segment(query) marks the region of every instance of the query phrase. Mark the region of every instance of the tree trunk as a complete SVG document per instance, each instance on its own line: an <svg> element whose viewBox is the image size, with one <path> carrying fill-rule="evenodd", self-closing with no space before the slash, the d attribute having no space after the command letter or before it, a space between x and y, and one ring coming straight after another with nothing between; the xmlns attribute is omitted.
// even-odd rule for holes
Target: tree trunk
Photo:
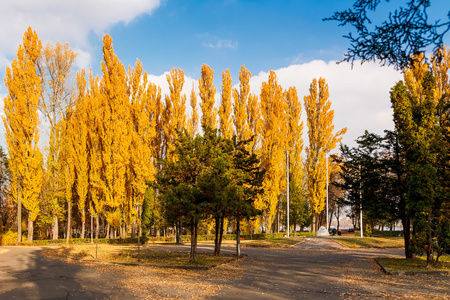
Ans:
<svg viewBox="0 0 450 300"><path fill-rule="evenodd" d="M131 232L131 237L132 239L136 238L136 221L134 221L132 225Z"/></svg>
<svg viewBox="0 0 450 300"><path fill-rule="evenodd" d="M69 240L71 236L71 201L68 201L67 219L67 227L66 242L66 246L69 242Z"/></svg>
<svg viewBox="0 0 450 300"><path fill-rule="evenodd" d="M431 216L431 212L428 213L428 218L427 233L426 231L427 236L427 240L428 248L426 249L427 259L427 268L431 268L434 267L433 247L433 238L431 224L432 223Z"/></svg>
<svg viewBox="0 0 450 300"><path fill-rule="evenodd" d="M296 221L294 221L293 228L293 235L295 238L296 234L296 229L297 225Z"/></svg>
<svg viewBox="0 0 450 300"><path fill-rule="evenodd" d="M317 214L316 212L313 216L312 227L312 231L315 232L317 231L316 224L317 218Z"/></svg>
<svg viewBox="0 0 450 300"><path fill-rule="evenodd" d="M327 229L328 227L328 229L331 228L331 225L333 217L333 213L331 212L329 216L329 221Z"/></svg>
<svg viewBox="0 0 450 300"><path fill-rule="evenodd" d="M339 217L335 218L337 219L337 231L341 230L340 229L340 222Z"/></svg>
<svg viewBox="0 0 450 300"><path fill-rule="evenodd" d="M404 237L405 257L407 258L411 258L413 257L413 253L410 248L410 233L411 235L410 228L411 224L410 223L410 219L405 215L402 220L403 232Z"/></svg>
<svg viewBox="0 0 450 300"><path fill-rule="evenodd" d="M240 219L241 218L237 217L236 226L236 256L239 257L240 257L241 253L240 244Z"/></svg>
<svg viewBox="0 0 450 300"><path fill-rule="evenodd" d="M28 242L32 242L33 240L33 220L32 222L31 217L29 214L28 219L28 233L27 240Z"/></svg>
<svg viewBox="0 0 450 300"><path fill-rule="evenodd" d="M85 219L85 208L83 207L81 214L82 212L82 222L81 237L83 240L85 237L85 225L86 227L85 222L86 224Z"/></svg>
<svg viewBox="0 0 450 300"><path fill-rule="evenodd" d="M53 216L53 227L52 225L53 229L52 238L54 240L59 238L59 229L58 218L56 214L54 215Z"/></svg>
<svg viewBox="0 0 450 300"><path fill-rule="evenodd" d="M110 227L111 227L109 223L110 222L105 222L107 223L106 230L105 229L106 234L105 238L108 239L110 238Z"/></svg>
<svg viewBox="0 0 450 300"><path fill-rule="evenodd" d="M220 255L218 253L220 252L219 247L219 240L220 222L220 217L216 216L215 219L215 234L214 245L215 243L214 251L214 255L216 256Z"/></svg>
<svg viewBox="0 0 450 300"><path fill-rule="evenodd" d="M20 190L20 180L18 180L17 187L17 230L18 234L17 239L17 243L21 243L22 241L22 208Z"/></svg>
<svg viewBox="0 0 450 300"><path fill-rule="evenodd" d="M217 244L217 248L215 250L214 255L216 256L220 256L221 246L223 234L224 218L223 216L219 218L219 232Z"/></svg>
<svg viewBox="0 0 450 300"><path fill-rule="evenodd" d="M96 224L95 233L95 237L98 241L99 236L99 232L100 226L99 227L100 223L99 220L99 216L97 213L96 218Z"/></svg>
<svg viewBox="0 0 450 300"><path fill-rule="evenodd" d="M197 240L197 232L198 226L197 222L193 221L192 220L191 231L191 246L189 262L191 263L195 263L196 258Z"/></svg>

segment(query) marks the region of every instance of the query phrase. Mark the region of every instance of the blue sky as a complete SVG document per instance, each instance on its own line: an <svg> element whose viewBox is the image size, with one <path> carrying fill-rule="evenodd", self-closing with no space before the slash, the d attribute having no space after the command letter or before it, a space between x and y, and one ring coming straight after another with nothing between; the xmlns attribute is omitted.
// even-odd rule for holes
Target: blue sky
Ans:
<svg viewBox="0 0 450 300"><path fill-rule="evenodd" d="M302 0L280 1L208 0L202 1L172 0L4 0L0 4L0 26L4 29L0 34L0 75L4 75L5 68L14 57L25 30L29 25L35 30L43 42L68 43L78 53L77 68L93 68L93 72L100 75L102 37L106 32L112 36L116 53L125 65L134 65L136 58L140 59L153 81L162 87L163 93L167 91L165 75L172 67L182 68L186 73L185 93L189 94L191 87L198 81L201 65L206 62L215 72L215 85L219 94L221 71L230 69L234 85L238 85L239 67L244 64L252 73L251 92L259 95L261 83L267 79L269 70L275 70L284 89L296 85L300 99L307 95L309 86L313 78L324 77L329 85L332 107L335 111L336 130L348 127L343 143L353 145L356 138L364 133L365 129L380 134L386 129L393 129L389 90L401 78L401 74L390 67L382 67L375 63L356 64L353 69L347 63L335 64L342 59L349 42L341 36L351 29L338 27L336 22L322 22L323 18L331 16L333 12L351 7L354 0ZM450 7L447 0L433 0L430 15L445 19ZM4 86L0 84L0 97L4 97L7 91ZM396 1L391 4L383 4L382 8L394 8ZM0 137L5 129L0 124ZM1 115L4 101L0 101ZM301 117L306 120L305 112ZM2 137L0 145L4 145ZM448 35L446 41L450 44Z"/></svg>

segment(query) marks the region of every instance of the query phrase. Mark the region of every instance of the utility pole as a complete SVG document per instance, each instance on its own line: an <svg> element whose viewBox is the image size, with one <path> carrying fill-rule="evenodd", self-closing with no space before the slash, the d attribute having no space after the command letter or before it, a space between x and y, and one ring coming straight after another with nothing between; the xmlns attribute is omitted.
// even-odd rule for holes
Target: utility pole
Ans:
<svg viewBox="0 0 450 300"><path fill-rule="evenodd" d="M290 230L289 215L290 205L289 200L290 202L289 195L289 151L287 151L287 162L286 160L287 168L287 235L288 239L290 235ZM295 236L295 231L294 233ZM293 229L295 230L295 228Z"/></svg>
<svg viewBox="0 0 450 300"><path fill-rule="evenodd" d="M362 207L362 190L361 192L362 186L362 178L361 165L359 165L360 173L360 181L361 179L360 188L360 237L363 238L363 224Z"/></svg>
<svg viewBox="0 0 450 300"><path fill-rule="evenodd" d="M328 200L329 202L328 195L328 152L325 153L326 159L326 225L327 231L329 230L328 226L329 222L329 217L328 210L329 212Z"/></svg>

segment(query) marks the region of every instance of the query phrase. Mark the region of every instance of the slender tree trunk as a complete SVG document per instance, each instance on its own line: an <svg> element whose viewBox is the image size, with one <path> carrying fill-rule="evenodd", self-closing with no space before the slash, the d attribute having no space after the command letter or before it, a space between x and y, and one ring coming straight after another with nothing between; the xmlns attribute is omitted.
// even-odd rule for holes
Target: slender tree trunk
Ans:
<svg viewBox="0 0 450 300"><path fill-rule="evenodd" d="M215 249L214 254L216 256L220 256L221 245L222 241L223 233L224 217L222 216L218 219L219 223L218 236L216 231L216 234L217 240Z"/></svg>
<svg viewBox="0 0 450 300"><path fill-rule="evenodd" d="M109 222L105 222L107 223L106 228L106 234L105 238L108 239L110 238L110 226Z"/></svg>
<svg viewBox="0 0 450 300"><path fill-rule="evenodd" d="M68 201L67 219L67 227L66 242L66 246L69 242L69 240L71 236L71 201Z"/></svg>
<svg viewBox="0 0 450 300"><path fill-rule="evenodd" d="M214 241L215 245L214 250L214 255L216 256L218 255L219 239L220 221L220 217L216 216L215 219L215 237Z"/></svg>
<svg viewBox="0 0 450 300"><path fill-rule="evenodd" d="M82 213L82 222L81 237L82 238L84 239L85 237L86 224L85 219L85 209L83 206Z"/></svg>
<svg viewBox="0 0 450 300"><path fill-rule="evenodd" d="M22 206L21 202L20 185L20 177L17 184L17 230L18 234L17 239L17 243L21 243L22 241Z"/></svg>
<svg viewBox="0 0 450 300"><path fill-rule="evenodd" d="M133 240L136 236L136 221L134 221L132 225L131 232L131 237Z"/></svg>
<svg viewBox="0 0 450 300"><path fill-rule="evenodd" d="M432 223L431 216L431 212L429 212L428 215L428 226L426 234L427 234L427 239L428 249L426 250L427 256L427 268L431 268L434 267L434 263L433 246L433 238L431 225Z"/></svg>
<svg viewBox="0 0 450 300"><path fill-rule="evenodd" d="M192 221L191 230L191 248L189 262L191 263L195 263L196 258L197 240L197 233L198 225L196 221Z"/></svg>
<svg viewBox="0 0 450 300"><path fill-rule="evenodd" d="M296 229L297 225L296 221L294 221L293 228L293 235L295 238L296 234Z"/></svg>
<svg viewBox="0 0 450 300"><path fill-rule="evenodd" d="M53 230L52 239L54 240L59 238L59 224L57 215L55 215L57 214L53 215Z"/></svg>
<svg viewBox="0 0 450 300"><path fill-rule="evenodd" d="M317 231L316 226L316 224L317 214L314 214L313 216L312 227L312 231L315 232Z"/></svg>
<svg viewBox="0 0 450 300"><path fill-rule="evenodd" d="M403 217L402 222L404 239L405 255L406 258L412 258L413 256L413 254L410 248L410 242L411 234L410 229L411 223L410 225L410 220L405 214Z"/></svg>
<svg viewBox="0 0 450 300"><path fill-rule="evenodd" d="M28 242L32 242L33 240L33 220L32 222L31 217L29 214L28 219L28 233L27 240Z"/></svg>
<svg viewBox="0 0 450 300"><path fill-rule="evenodd" d="M240 257L241 253L240 240L240 219L241 218L237 217L236 226L236 256L239 257Z"/></svg>

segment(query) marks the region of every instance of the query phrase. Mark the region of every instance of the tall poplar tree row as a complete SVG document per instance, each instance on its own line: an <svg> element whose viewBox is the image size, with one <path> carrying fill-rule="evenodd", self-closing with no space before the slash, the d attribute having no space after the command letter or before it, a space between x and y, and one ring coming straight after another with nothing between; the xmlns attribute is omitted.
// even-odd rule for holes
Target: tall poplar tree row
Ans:
<svg viewBox="0 0 450 300"><path fill-rule="evenodd" d="M18 210L17 215L18 235L17 242L21 242L22 232L21 210L23 205L28 216L28 242L33 240L33 223L39 213L39 195L43 178L42 163L42 155L38 147L39 135L38 126L39 122L38 109L39 101L42 92L41 79L37 73L37 68L36 64L41 52L42 45L35 31L29 26L23 37L23 44L18 46L17 57L12 62L11 67L7 67L4 81L9 93L4 99L4 115L3 120L6 131L6 142L9 155L9 164L11 172L11 191L13 198L17 203Z"/></svg>
<svg viewBox="0 0 450 300"><path fill-rule="evenodd" d="M306 150L307 157L306 162L307 188L307 193L312 213L314 214L314 221L313 226L319 225L317 217L325 208L326 191L325 187L326 183L326 159L325 155L333 150L341 140L347 129L344 128L335 133L333 124L334 112L331 108L331 102L329 98L328 86L324 78L320 78L318 82L315 78L309 87L310 94L304 97L304 106L307 115L307 119L309 146Z"/></svg>

